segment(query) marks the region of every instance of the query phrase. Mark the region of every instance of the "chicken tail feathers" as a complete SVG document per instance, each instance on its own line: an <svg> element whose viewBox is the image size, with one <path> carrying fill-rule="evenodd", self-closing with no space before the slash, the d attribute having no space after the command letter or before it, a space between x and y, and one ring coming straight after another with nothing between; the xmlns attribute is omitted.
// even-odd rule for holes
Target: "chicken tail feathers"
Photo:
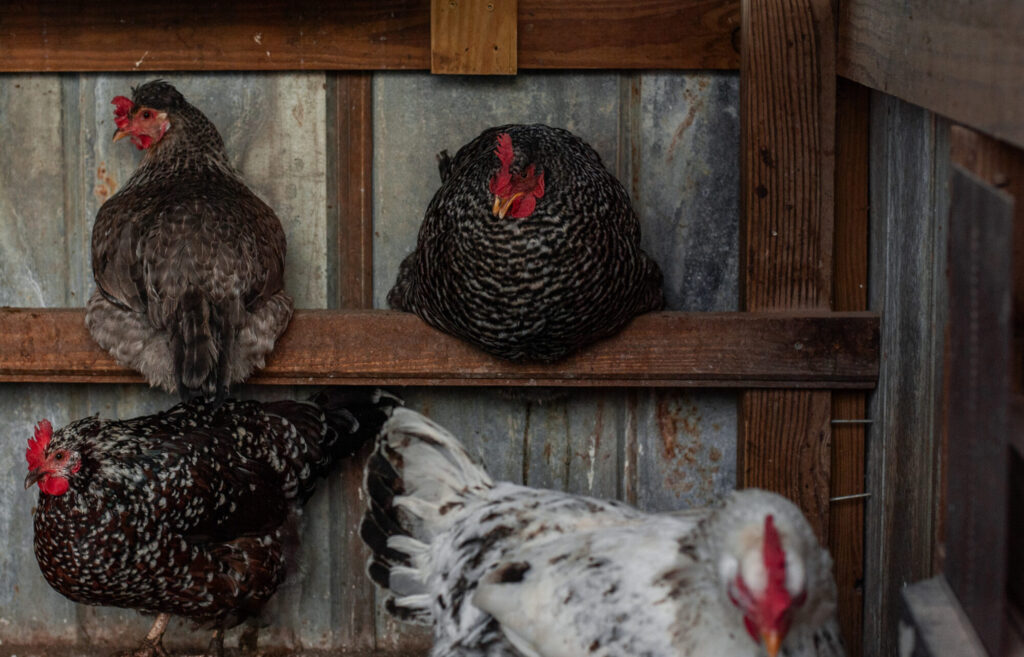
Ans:
<svg viewBox="0 0 1024 657"><path fill-rule="evenodd" d="M179 394L183 400L198 396L214 397L218 392L218 375L222 369L219 357L222 350L219 340L223 327L223 321L215 305L211 304L199 290L189 289L181 298L176 310L176 330L172 338L173 353Z"/></svg>
<svg viewBox="0 0 1024 657"><path fill-rule="evenodd" d="M398 407L384 426L365 470L364 488L368 503L360 529L360 536L373 553L368 563L368 573L372 580L389 593L385 606L395 618L416 623L431 623L431 597L427 583L430 542L453 523L470 500L493 486L493 481L448 431L416 412Z"/></svg>

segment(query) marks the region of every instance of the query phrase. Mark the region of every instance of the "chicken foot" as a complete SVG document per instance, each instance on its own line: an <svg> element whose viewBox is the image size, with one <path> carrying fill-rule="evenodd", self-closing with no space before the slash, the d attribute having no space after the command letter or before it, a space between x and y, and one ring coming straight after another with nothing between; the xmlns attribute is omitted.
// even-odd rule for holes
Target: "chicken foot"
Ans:
<svg viewBox="0 0 1024 657"><path fill-rule="evenodd" d="M141 643L134 649L121 653L121 657L170 657L162 644L162 637L166 629L170 619L170 614L160 613L157 617L148 633Z"/></svg>

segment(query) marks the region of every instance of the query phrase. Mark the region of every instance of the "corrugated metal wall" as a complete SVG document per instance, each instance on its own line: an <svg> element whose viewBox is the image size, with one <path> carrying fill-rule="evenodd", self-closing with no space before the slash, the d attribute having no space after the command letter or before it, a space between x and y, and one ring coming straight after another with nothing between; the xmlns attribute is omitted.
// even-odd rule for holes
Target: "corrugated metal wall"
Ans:
<svg viewBox="0 0 1024 657"><path fill-rule="evenodd" d="M738 162L738 78L735 74L604 73L526 73L513 78L433 77L423 73L380 73L374 75L374 300L381 307L402 258L412 249L423 210L439 183L434 155L443 148L452 152L487 126L507 122L544 122L569 128L590 142L629 189L643 222L644 244L664 269L669 308L683 310L733 310L737 308ZM405 389L406 402L449 427L480 455L496 477L628 500L648 509L672 509L708 501L735 486L736 396L726 392L665 390L578 390L551 399L490 389ZM110 98L153 76L121 75L21 75L0 77L0 306L81 306L92 288L88 247L92 220L99 205L130 175L140 156L131 146L109 143L113 128ZM337 261L328 242L326 117L331 115L324 74L170 74L165 76L217 124L231 156L253 189L279 212L288 237L287 285L299 308L329 308L328 284ZM0 509L0 644L89 642L108 647L143 632L148 622L133 612L73 605L46 586L31 551L31 510L36 494L22 491L25 443L35 422L45 416L58 425L91 413L121 418L167 408L175 399L140 386L0 385L0 489L8 500ZM306 508L301 574L275 600L260 645L305 649L398 647L420 639L369 609L352 607L370 590L343 565L361 505L333 478ZM267 399L310 394L308 389L245 387L240 395ZM206 635L175 626L168 636L168 647L205 645Z"/></svg>

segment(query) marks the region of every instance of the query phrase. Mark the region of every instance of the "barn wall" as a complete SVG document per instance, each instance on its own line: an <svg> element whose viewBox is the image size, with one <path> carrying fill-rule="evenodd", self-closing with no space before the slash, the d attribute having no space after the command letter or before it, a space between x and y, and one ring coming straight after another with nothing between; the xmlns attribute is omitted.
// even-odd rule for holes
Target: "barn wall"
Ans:
<svg viewBox="0 0 1024 657"><path fill-rule="evenodd" d="M733 310L737 308L738 162L738 78L735 74L635 73L525 73L513 78L433 77L419 72L374 74L374 300L380 308L402 258L412 249L424 208L439 184L434 154L442 149L455 150L487 126L507 122L543 122L567 127L591 143L630 190L642 222L645 246L663 268L671 310ZM628 500L652 511L706 503L735 486L736 395L717 391L643 390L578 390L556 394L486 389L404 389L407 403L455 431L496 477ZM0 76L0 306L81 306L92 288L88 247L92 220L99 205L127 179L140 157L128 144L110 144L113 128L110 98L153 76L92 74ZM301 308L331 307L328 285L337 261L328 241L326 117L332 116L324 74L219 74L167 75L219 128L231 156L253 189L279 212L288 237L287 286ZM166 408L176 400L161 392L131 385L4 385L0 385L0 490L8 495L0 512L0 650L15 643L88 643L109 647L136 640L149 622L133 612L73 605L45 585L31 554L31 510L36 495L22 491L24 445L36 420L46 416L58 426L88 414L125 418ZM260 645L305 649L400 647L422 641L422 634L400 629L374 609L374 591L345 560L361 506L345 483L358 476L358 463L327 482L306 508L300 571L273 603ZM264 399L309 395L310 389L245 386L239 395ZM174 625L168 636L168 646L204 646L208 636Z"/></svg>
<svg viewBox="0 0 1024 657"><path fill-rule="evenodd" d="M865 656L897 654L899 595L905 585L931 576L937 527L939 452L941 445L944 340L948 303L946 263L949 202L949 122L925 110L881 93L871 93L871 196L869 308L882 314L880 377L878 386L870 397L869 416L874 420L869 432L867 456L868 488L870 495L865 516Z"/></svg>

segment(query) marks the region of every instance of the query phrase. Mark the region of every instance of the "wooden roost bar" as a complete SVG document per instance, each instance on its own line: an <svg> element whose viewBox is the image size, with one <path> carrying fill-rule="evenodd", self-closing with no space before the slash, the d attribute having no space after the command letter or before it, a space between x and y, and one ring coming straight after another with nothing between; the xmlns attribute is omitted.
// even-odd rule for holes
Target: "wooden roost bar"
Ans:
<svg viewBox="0 0 1024 657"><path fill-rule="evenodd" d="M970 467L978 451L958 450L946 428L959 407L948 399L950 382L977 385L943 369L944 354L979 373L998 371L983 413L998 418L1013 466L989 502L1018 521L1022 516L1024 257L1024 178L1024 123L1015 113L1024 103L1024 38L1003 25L1024 25L1024 10L1005 0L989 0L965 9L949 1L906 5L892 0L650 0L494 1L426 0L334 3L296 2L95 5L69 2L13 2L0 6L0 72L328 71L327 147L336 159L326 195L338 218L328 233L338 259L334 309L300 311L255 384L374 384L423 386L706 387L739 388L737 485L771 488L797 500L835 556L843 633L851 656L896 654L902 585L939 573L937 579L907 590L906 613L919 638L915 656L983 649L954 609L964 604L989 654L1020 654L1021 568L1006 561L1006 545L1021 548L1020 521L977 544L974 531L992 527L994 516L974 507L943 525L944 491L972 490L944 466L942 441ZM537 69L740 70L740 312L663 312L640 317L622 332L555 366L501 362L427 327L414 316L374 309L374 89L370 71L399 70L509 75ZM1012 312L995 320L991 353L1011 364L1009 373L975 361L945 337L945 196L950 148L948 122L902 100L966 124L952 144L954 163L974 174L973 209L1001 217L986 234L987 244L1014 245L1004 267L984 279L995 299L1013 299ZM0 310L0 382L140 382L91 343L79 309L9 308ZM928 171L930 215L915 224L895 222L912 202L913 184L893 162L921 128L917 152ZM941 558L943 543L1004 555L989 574L1008 582L1006 594L981 591L977 572ZM346 619L358 650L408 649L409 645L380 645L371 608ZM348 593L373 600L358 563L345 568ZM935 651L935 619L949 613L952 652ZM341 485L354 496L359 473L345 472ZM1004 452L985 452L988 466L1006 463ZM339 548L364 554L351 536ZM950 272L963 276L953 245ZM905 130L890 128L895 116L906 117Z"/></svg>

